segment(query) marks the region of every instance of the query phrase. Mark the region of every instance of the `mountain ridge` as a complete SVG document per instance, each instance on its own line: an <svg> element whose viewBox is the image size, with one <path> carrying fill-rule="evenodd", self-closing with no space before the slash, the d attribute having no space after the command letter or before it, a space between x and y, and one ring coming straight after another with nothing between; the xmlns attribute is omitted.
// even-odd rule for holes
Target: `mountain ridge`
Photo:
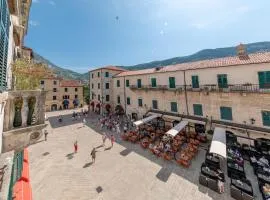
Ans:
<svg viewBox="0 0 270 200"><path fill-rule="evenodd" d="M236 56L236 47L220 47L222 48L208 49L204 49L197 52L193 54L186 56L181 56L157 61L153 61L135 65L128 66L118 65L116 66L129 70L136 70L152 68L162 66L191 62L210 59L221 58L231 56ZM84 73L80 73L67 69L58 66L53 63L47 59L35 52L33 52L34 56L34 60L37 62L41 62L46 64L54 70L57 75L66 79L71 79L80 80L87 84L89 79L88 72ZM265 52L265 51L270 52L270 41L263 41L265 42L260 42L245 44L248 53Z"/></svg>

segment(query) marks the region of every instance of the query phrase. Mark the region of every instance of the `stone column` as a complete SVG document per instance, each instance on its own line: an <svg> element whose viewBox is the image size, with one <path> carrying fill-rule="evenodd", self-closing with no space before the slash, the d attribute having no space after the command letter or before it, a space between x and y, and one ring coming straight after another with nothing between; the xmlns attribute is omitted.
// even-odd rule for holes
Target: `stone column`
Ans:
<svg viewBox="0 0 270 200"><path fill-rule="evenodd" d="M22 113L22 127L26 127L27 125L27 118L29 109L28 106L28 98L27 96L23 96L23 100Z"/></svg>

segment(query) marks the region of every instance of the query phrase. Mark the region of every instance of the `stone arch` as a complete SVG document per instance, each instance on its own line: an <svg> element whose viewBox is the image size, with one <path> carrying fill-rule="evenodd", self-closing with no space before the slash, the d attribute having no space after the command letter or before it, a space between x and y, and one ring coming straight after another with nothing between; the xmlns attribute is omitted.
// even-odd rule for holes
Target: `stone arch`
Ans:
<svg viewBox="0 0 270 200"><path fill-rule="evenodd" d="M56 111L58 108L57 104L52 104L51 107L51 111Z"/></svg>

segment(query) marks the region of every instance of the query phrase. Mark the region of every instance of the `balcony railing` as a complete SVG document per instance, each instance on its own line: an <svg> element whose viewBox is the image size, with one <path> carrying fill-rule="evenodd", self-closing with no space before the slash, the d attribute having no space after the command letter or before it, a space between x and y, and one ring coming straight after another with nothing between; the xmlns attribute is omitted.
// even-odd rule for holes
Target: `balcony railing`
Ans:
<svg viewBox="0 0 270 200"><path fill-rule="evenodd" d="M139 87L136 85L132 85L131 84L130 89L135 90L165 90L178 91L182 91L184 90L184 86L182 85L177 85L173 88L171 88L167 85L158 85L154 87L151 85L143 85L140 87Z"/></svg>
<svg viewBox="0 0 270 200"><path fill-rule="evenodd" d="M221 88L217 85L213 84L208 84L210 85L201 85L197 88L193 88L191 85L187 85L186 87L187 91L194 91L215 92L237 92L246 93L244 92L251 93L270 93L270 86L268 89L267 86L265 88L261 88L259 84L239 84L229 85L225 88Z"/></svg>
<svg viewBox="0 0 270 200"><path fill-rule="evenodd" d="M2 104L2 110L0 110L0 115L2 115L4 119L3 130L3 151L19 150L30 144L34 142L41 137L42 133L42 129L46 127L45 120L45 98L46 93L43 91L10 91L1 94Z"/></svg>

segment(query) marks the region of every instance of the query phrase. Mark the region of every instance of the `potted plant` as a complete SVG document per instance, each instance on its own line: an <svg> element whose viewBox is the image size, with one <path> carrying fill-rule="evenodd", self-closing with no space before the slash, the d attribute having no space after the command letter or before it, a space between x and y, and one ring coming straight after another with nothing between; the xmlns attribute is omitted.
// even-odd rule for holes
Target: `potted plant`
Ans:
<svg viewBox="0 0 270 200"><path fill-rule="evenodd" d="M15 127L20 127L22 124L22 120L21 111L23 103L23 98L21 97L17 97L14 99L14 103L15 111L13 125Z"/></svg>
<svg viewBox="0 0 270 200"><path fill-rule="evenodd" d="M32 96L33 97L29 97L28 100L28 106L29 110L27 118L27 125L31 125L32 124L32 120L35 106L36 102L36 98Z"/></svg>

